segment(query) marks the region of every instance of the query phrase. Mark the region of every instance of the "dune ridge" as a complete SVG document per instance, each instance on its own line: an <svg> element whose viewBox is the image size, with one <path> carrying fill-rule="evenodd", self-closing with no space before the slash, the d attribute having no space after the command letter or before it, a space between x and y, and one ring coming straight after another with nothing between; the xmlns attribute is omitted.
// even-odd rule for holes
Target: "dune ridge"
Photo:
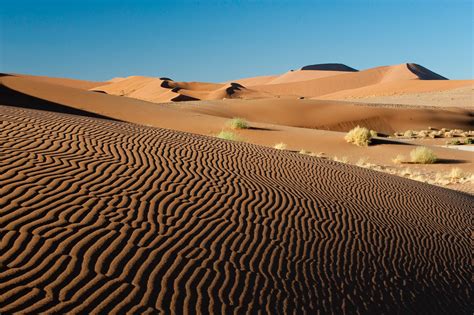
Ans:
<svg viewBox="0 0 474 315"><path fill-rule="evenodd" d="M231 142L180 132L92 118L4 106L0 106L1 127L0 132L0 171L0 231L2 242L0 250L0 311L6 313L98 313L102 312L131 313L181 313L187 310L205 313L318 313L421 313L467 313L471 311L470 292L471 285L469 220L473 196L334 162L248 144Z"/></svg>
<svg viewBox="0 0 474 315"><path fill-rule="evenodd" d="M456 83L420 65L411 63L397 65L377 67L360 71L342 64L318 64L305 66L298 70L292 70L279 75L262 76L247 78L220 83L194 82L176 82L168 78L156 78L136 76L112 79L104 85L91 88L90 90L99 91L110 94L130 97L158 103L199 100L240 99L285 98L308 98L343 99L353 91L355 96L361 97L373 95L380 95L380 90L392 88L392 92L403 94L407 88L412 92L430 92L459 87L465 83ZM425 82L421 85L412 85L414 81ZM236 84L240 85L238 90L234 88ZM423 88L419 91L415 88Z"/></svg>

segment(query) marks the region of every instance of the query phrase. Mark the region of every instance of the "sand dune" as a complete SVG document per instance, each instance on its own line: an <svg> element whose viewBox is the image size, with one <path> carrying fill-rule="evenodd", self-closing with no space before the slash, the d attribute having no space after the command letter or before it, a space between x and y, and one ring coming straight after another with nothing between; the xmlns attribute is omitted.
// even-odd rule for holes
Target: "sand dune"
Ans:
<svg viewBox="0 0 474 315"><path fill-rule="evenodd" d="M382 83L363 87L355 89L344 90L329 94L317 97L317 99L347 100L358 99L369 99L374 97L395 96L402 96L408 94L435 93L453 90L463 88L472 88L474 85L474 80L466 80L432 81L413 80L409 81L399 81ZM423 104L428 105L435 106L435 104ZM472 101L470 105L474 105L474 101ZM383 98L382 100L378 103L383 103ZM410 101L406 104L412 104ZM460 104L465 104L464 102Z"/></svg>
<svg viewBox="0 0 474 315"><path fill-rule="evenodd" d="M126 78L116 78L111 80L104 85L95 86L89 89L114 95L125 96L158 103L199 100L242 99L285 98L310 98L341 99L382 95L389 93L408 93L440 91L472 84L472 81L451 81L417 64L409 63L400 65L379 67L362 71L358 71L343 64L321 64L306 66L298 70L292 70L280 75L254 77L219 83L193 82L176 82L168 78L157 78L134 76ZM424 83L410 84L415 81Z"/></svg>
<svg viewBox="0 0 474 315"><path fill-rule="evenodd" d="M294 82L279 84L250 86L252 88L277 95L291 95L309 97L316 97L345 90L354 89L375 85L382 83L395 82L411 80L440 80L445 78L438 75L421 66L413 64L402 64L400 65L379 67L357 72L350 72L335 76L332 76L299 82Z"/></svg>
<svg viewBox="0 0 474 315"><path fill-rule="evenodd" d="M103 82L89 81L73 79L65 78L60 78L41 76L37 76L21 74L4 74L0 73L0 77L5 76L13 76L41 82L53 84L87 90L96 86L101 85L105 85L109 83Z"/></svg>
<svg viewBox="0 0 474 315"><path fill-rule="evenodd" d="M270 100L265 99L261 100L236 100L193 102L167 105L171 108L177 108L187 111L225 118L243 117L251 121L303 128L338 131L347 131L358 125L362 125L382 133L392 134L396 131L403 131L411 129L425 129L429 126L436 128L458 128L469 130L474 124L473 111L468 109L447 109L392 107L356 104L355 103L315 100Z"/></svg>
<svg viewBox="0 0 474 315"><path fill-rule="evenodd" d="M168 78L156 78L136 76L132 76L124 79L116 80L104 86L97 86L89 90L108 93L109 94L123 96L159 103L174 101L209 100L231 98L239 98L239 99L272 97L270 94L249 89L238 83L233 82L224 84L200 82L176 82Z"/></svg>
<svg viewBox="0 0 474 315"><path fill-rule="evenodd" d="M404 86L402 94L398 90L386 90L378 89L380 95L374 95L374 91L371 92L372 96L363 96L363 91L352 93L336 94L325 96L319 99L339 99L349 101L354 101L366 103L383 104L403 104L419 106L434 106L443 108L452 107L457 107L474 109L474 81L466 81L466 86L447 89L448 85L440 86L446 90L428 91L423 91L423 88L419 85L414 89L410 86ZM455 82L454 86L461 85L461 81L448 81ZM431 90L435 89L434 85L426 86ZM410 90L416 90L416 92L409 93ZM425 81L419 81L424 83Z"/></svg>
<svg viewBox="0 0 474 315"><path fill-rule="evenodd" d="M1 106L0 165L2 179L0 215L1 236L0 309L1 313L126 313L181 313L187 310L203 313L280 313L440 313L468 313L471 309L469 292L471 287L469 217L473 199L468 195L347 165L243 143L230 142L168 130L84 117Z"/></svg>

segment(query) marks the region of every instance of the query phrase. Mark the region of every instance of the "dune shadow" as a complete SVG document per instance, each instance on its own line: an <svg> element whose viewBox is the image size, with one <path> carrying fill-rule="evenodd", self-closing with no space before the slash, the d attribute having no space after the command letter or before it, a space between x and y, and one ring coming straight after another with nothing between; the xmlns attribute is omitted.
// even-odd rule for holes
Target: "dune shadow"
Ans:
<svg viewBox="0 0 474 315"><path fill-rule="evenodd" d="M275 129L266 128L258 127L248 127L247 129L251 130L260 131L278 131Z"/></svg>
<svg viewBox="0 0 474 315"><path fill-rule="evenodd" d="M399 145L413 145L415 144L399 141L390 139L376 138L372 138L371 141L370 145L373 146L386 144Z"/></svg>
<svg viewBox="0 0 474 315"><path fill-rule="evenodd" d="M110 117L79 109L68 106L63 104L57 103L36 97L11 89L5 86L0 84L0 104L10 106L55 112L98 118L119 121L119 120Z"/></svg>
<svg viewBox="0 0 474 315"><path fill-rule="evenodd" d="M436 164L460 164L467 163L470 162L466 160L452 159L438 159L436 162Z"/></svg>

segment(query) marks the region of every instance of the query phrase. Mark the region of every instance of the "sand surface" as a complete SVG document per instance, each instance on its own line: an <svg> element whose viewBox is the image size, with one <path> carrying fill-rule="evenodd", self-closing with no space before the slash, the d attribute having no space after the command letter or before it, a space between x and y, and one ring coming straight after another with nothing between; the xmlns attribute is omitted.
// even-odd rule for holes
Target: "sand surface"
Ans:
<svg viewBox="0 0 474 315"><path fill-rule="evenodd" d="M423 172L433 177L439 172L447 173L454 167L462 169L466 173L474 173L474 157L471 152L445 149L441 147L447 141L439 142L421 141L415 142L390 139L380 139L375 141L375 145L365 148L358 147L345 142L343 134L358 124L388 134L409 129L420 130L428 127L472 129L474 121L472 110L459 108L434 108L393 106L380 104L371 104L363 105L337 101L288 99L246 100L224 100L177 102L156 104L132 98L104 94L32 80L27 77L15 77L8 76L0 78L0 104L25 107L120 120L140 124L212 136L216 135L223 130L228 130L228 123L231 117L243 117L249 120L251 128L246 130L232 130L242 141L273 147L276 143L284 142L289 150L296 151L304 150L318 154L323 153L328 158L345 158L351 163L356 163L361 159L382 166L401 170L407 168L415 172ZM397 165L391 161L398 155L408 156L416 144L430 146L443 163L429 165ZM468 182L455 189L474 193L474 183Z"/></svg>
<svg viewBox="0 0 474 315"><path fill-rule="evenodd" d="M319 64L280 74L241 79L222 83L180 82L164 77L131 76L98 82L15 74L0 74L0 314L70 313L74 314L117 313L247 313L334 314L433 313L471 314L471 245L470 222L474 199L474 156L471 145L445 147L450 138L388 138L395 132L445 128L466 130L460 140L474 127L472 80L449 80L415 63L381 67L359 71L341 64ZM397 155L408 156L416 146L427 146L439 157L436 164L394 163ZM367 148L346 143L345 133L359 124L380 133ZM233 130L228 123L236 116L248 120L248 129ZM460 179L443 184L452 189L435 186L455 170L463 173ZM239 141L228 141L215 138L220 131L232 132ZM281 142L287 145L283 151L271 148Z"/></svg>
<svg viewBox="0 0 474 315"><path fill-rule="evenodd" d="M1 106L1 161L0 218L1 234L0 309L1 313L98 313L102 312L131 313L181 312L188 310L204 313L246 312L331 313L440 313L468 313L471 309L469 293L471 285L469 220L473 196L385 174L330 161L244 143L232 142L170 130L74 115Z"/></svg>

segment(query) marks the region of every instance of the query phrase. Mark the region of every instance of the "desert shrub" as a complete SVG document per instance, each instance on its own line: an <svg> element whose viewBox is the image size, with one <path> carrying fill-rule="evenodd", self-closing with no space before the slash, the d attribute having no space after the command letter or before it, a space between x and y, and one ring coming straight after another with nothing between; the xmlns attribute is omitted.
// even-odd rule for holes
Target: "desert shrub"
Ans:
<svg viewBox="0 0 474 315"><path fill-rule="evenodd" d="M446 142L447 145L460 145L464 143L457 139L449 141Z"/></svg>
<svg viewBox="0 0 474 315"><path fill-rule="evenodd" d="M370 144L372 136L371 135L370 131L366 128L358 126L351 130L347 133L344 139L349 143L352 143L358 146L367 146Z"/></svg>
<svg viewBox="0 0 474 315"><path fill-rule="evenodd" d="M344 156L340 158L336 156L334 156L333 159L334 161L342 163L348 163L348 158L345 156Z"/></svg>
<svg viewBox="0 0 474 315"><path fill-rule="evenodd" d="M373 130L370 130L370 132L371 138L375 137L379 136L378 135L377 131Z"/></svg>
<svg viewBox="0 0 474 315"><path fill-rule="evenodd" d="M453 167L448 175L448 177L451 179L459 179L463 178L464 175L462 170L459 168L455 167L454 169Z"/></svg>
<svg viewBox="0 0 474 315"><path fill-rule="evenodd" d="M430 149L426 147L418 147L413 150L410 153L411 162L415 163L424 164L431 164L436 162L437 158L433 151Z"/></svg>
<svg viewBox="0 0 474 315"><path fill-rule="evenodd" d="M231 119L228 123L229 127L233 129L247 129L249 128L249 124L245 119L236 117L238 118L236 118Z"/></svg>
<svg viewBox="0 0 474 315"><path fill-rule="evenodd" d="M404 132L403 136L408 138L412 138L415 134L412 130L408 130Z"/></svg>
<svg viewBox="0 0 474 315"><path fill-rule="evenodd" d="M288 147L287 146L285 143L281 142L274 145L275 150L276 149L280 150L284 150Z"/></svg>
<svg viewBox="0 0 474 315"><path fill-rule="evenodd" d="M237 141L238 139L237 135L230 131L226 131L222 130L217 136L218 138L226 140Z"/></svg>
<svg viewBox="0 0 474 315"><path fill-rule="evenodd" d="M393 157L392 162L396 164L400 164L404 162L406 159L407 158L403 155L399 155L401 154L397 155L394 159Z"/></svg>
<svg viewBox="0 0 474 315"><path fill-rule="evenodd" d="M467 138L464 143L467 144L474 144L474 138Z"/></svg>

